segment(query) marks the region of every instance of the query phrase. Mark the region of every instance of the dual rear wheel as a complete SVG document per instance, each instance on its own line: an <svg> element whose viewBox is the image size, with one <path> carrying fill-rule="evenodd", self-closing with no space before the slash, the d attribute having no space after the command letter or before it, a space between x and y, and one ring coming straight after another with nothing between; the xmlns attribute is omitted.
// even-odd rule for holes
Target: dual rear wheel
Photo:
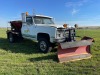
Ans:
<svg viewBox="0 0 100 75"><path fill-rule="evenodd" d="M19 42L23 40L24 39L20 36L16 34L10 33L8 33L8 41L11 43Z"/></svg>
<svg viewBox="0 0 100 75"><path fill-rule="evenodd" d="M10 43L14 43L15 41L15 39L14 34L10 33L8 35L8 39Z"/></svg>

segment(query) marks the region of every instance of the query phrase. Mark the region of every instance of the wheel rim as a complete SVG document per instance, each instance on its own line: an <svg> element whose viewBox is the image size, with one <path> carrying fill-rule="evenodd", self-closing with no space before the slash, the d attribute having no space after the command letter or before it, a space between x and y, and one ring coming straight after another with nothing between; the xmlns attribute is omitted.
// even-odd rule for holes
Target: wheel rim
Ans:
<svg viewBox="0 0 100 75"><path fill-rule="evenodd" d="M41 41L40 44L40 49L43 51L45 51L47 47L46 43L43 41Z"/></svg>

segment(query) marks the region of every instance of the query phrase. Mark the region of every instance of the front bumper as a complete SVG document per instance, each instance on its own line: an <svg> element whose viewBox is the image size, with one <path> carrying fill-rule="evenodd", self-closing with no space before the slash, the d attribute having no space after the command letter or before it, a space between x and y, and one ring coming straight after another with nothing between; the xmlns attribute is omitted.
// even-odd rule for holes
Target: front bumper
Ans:
<svg viewBox="0 0 100 75"><path fill-rule="evenodd" d="M66 38L59 38L54 40L56 41L54 42L60 43L66 41Z"/></svg>

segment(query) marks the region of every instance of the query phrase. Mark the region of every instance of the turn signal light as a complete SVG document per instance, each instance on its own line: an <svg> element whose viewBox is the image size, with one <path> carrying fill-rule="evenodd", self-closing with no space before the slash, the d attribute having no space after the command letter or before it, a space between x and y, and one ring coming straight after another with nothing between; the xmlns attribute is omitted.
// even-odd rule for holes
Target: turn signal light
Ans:
<svg viewBox="0 0 100 75"><path fill-rule="evenodd" d="M28 16L28 12L26 12L26 16Z"/></svg>
<svg viewBox="0 0 100 75"><path fill-rule="evenodd" d="M63 27L66 28L67 28L67 24L64 24Z"/></svg>

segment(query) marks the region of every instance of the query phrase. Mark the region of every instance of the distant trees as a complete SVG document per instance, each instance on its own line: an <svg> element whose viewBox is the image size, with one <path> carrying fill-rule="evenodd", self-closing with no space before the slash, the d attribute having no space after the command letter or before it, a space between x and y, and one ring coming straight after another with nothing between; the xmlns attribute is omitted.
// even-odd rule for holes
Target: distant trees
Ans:
<svg viewBox="0 0 100 75"><path fill-rule="evenodd" d="M78 24L75 24L74 27L77 28L78 28Z"/></svg>

